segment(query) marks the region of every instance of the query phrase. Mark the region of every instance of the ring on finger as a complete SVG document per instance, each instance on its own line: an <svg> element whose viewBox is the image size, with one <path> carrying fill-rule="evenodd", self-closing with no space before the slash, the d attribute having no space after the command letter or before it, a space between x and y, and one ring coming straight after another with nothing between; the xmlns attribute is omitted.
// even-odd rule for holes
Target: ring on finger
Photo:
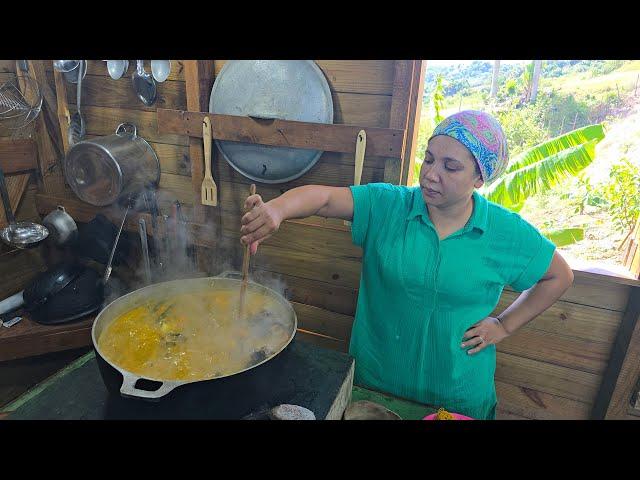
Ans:
<svg viewBox="0 0 640 480"><path fill-rule="evenodd" d="M485 340L483 336L481 335L479 335L479 340L480 338L481 343L485 343Z"/></svg>

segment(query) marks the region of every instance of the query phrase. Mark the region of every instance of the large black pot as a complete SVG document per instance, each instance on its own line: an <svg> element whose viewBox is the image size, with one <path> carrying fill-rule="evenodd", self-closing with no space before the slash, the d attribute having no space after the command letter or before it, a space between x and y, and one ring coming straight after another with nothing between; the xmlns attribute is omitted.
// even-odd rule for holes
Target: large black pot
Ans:
<svg viewBox="0 0 640 480"><path fill-rule="evenodd" d="M97 316L92 329L92 339L101 375L107 389L113 396L111 403L124 412L135 413L137 419L142 411L154 416L166 412L181 411L188 416L190 409L214 408L220 418L248 413L244 410L254 408L256 395L269 391L286 359L297 328L297 317L290 303L283 297L269 288L253 283L248 284L247 295L259 293L274 298L286 313L286 319L290 334L287 341L280 350L262 358L257 358L255 363L241 371L207 380L193 381L178 381L159 378L143 378L111 362L100 351L98 340L105 327L124 313L144 303L168 297L173 294L188 291L240 289L241 280L227 278L211 277L171 281L145 287L119 298L110 304Z"/></svg>

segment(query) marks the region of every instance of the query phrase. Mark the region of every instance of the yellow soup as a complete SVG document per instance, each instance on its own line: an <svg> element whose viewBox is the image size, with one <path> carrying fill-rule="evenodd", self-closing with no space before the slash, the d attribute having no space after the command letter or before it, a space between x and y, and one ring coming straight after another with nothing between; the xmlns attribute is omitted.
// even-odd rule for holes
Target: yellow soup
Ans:
<svg viewBox="0 0 640 480"><path fill-rule="evenodd" d="M258 363L283 348L290 338L293 329L291 313L273 298L257 292L247 292L242 319L238 317L239 293L234 289L179 294L159 301L150 301L129 311L112 321L101 334L98 343L101 353L114 364L131 372L147 378L167 380L203 380L235 373Z"/></svg>

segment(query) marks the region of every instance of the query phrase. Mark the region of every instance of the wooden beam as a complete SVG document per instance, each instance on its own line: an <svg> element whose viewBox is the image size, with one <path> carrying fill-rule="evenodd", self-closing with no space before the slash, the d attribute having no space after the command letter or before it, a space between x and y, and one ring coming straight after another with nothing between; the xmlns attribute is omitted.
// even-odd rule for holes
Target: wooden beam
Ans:
<svg viewBox="0 0 640 480"><path fill-rule="evenodd" d="M183 60L187 103L187 109L191 111L208 112L208 100L214 80L214 60ZM199 193L204 176L204 143L197 138L189 138L189 156L191 160L191 175L194 193ZM206 207L197 201L194 205L194 218L201 223L206 222ZM212 163L215 163L215 149L212 147ZM202 119L199 126L200 138L202 137Z"/></svg>
<svg viewBox="0 0 640 480"><path fill-rule="evenodd" d="M424 82L426 70L426 61L420 60L415 60L414 63L412 88L411 93L410 108L407 129L407 135L401 180L402 185L409 185L413 179L413 172L415 161L418 134L421 116L424 88Z"/></svg>
<svg viewBox="0 0 640 480"><path fill-rule="evenodd" d="M36 143L31 139L10 139L0 138L0 166L6 175L14 173L37 169L37 152Z"/></svg>
<svg viewBox="0 0 640 480"><path fill-rule="evenodd" d="M595 400L591 415L591 419L605 419L607 415L614 398L614 394L620 373L628 351L632 336L640 315L640 289L634 289L631 294L628 306L616 335L607 367L603 376L599 391ZM616 403L620 403L621 399L616 397ZM620 389L617 396L620 397Z"/></svg>
<svg viewBox="0 0 640 480"><path fill-rule="evenodd" d="M393 90L389 128L403 131L399 153L398 155L385 155L388 157L385 168L385 183L401 184L406 144L406 136L410 110L410 104L412 84L414 79L413 70L415 66L413 61L409 60L396 60L395 67Z"/></svg>
<svg viewBox="0 0 640 480"><path fill-rule="evenodd" d="M356 138L359 131L365 129L367 136L367 155L402 158L404 131L399 129L391 129L338 124L327 124L277 120L263 120L246 117L175 110L158 109L158 133L170 133L202 138L202 121L206 115L211 118L213 139L286 147L301 148L355 154Z"/></svg>
<svg viewBox="0 0 640 480"><path fill-rule="evenodd" d="M620 419L625 418L631 404L634 388L640 377L640 320L640 288L635 288L631 295L628 309L613 347L610 363L614 363L611 367L611 372L605 373L606 384L603 380L603 387L608 389L602 392L603 396L611 391L606 402L604 419ZM602 415L601 410L595 412Z"/></svg>

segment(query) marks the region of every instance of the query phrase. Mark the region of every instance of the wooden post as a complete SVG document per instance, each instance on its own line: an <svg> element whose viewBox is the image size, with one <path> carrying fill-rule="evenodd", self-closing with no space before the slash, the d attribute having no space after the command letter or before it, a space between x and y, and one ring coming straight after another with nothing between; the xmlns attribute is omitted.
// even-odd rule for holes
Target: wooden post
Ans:
<svg viewBox="0 0 640 480"><path fill-rule="evenodd" d="M420 60L415 60L413 70L414 78L412 86L409 117L407 127L408 129L405 149L406 157L403 163L403 168L401 178L401 184L409 185L413 177L413 172L415 161L415 156L423 101L424 83L426 68L426 61Z"/></svg>
<svg viewBox="0 0 640 480"><path fill-rule="evenodd" d="M209 96L214 82L215 70L214 60L183 60L187 105L187 111L207 112L209 108ZM203 141L199 138L189 137L189 153L191 165L192 183L194 195L193 223L208 224L215 226L216 245L221 238L221 217L220 213L221 207L215 208L207 208L201 204L201 186L204 175L204 148ZM207 272L211 269L211 260L207 254L211 251L196 248L196 260L199 270ZM217 164L218 155L216 155L216 149L212 146L211 159L214 178L219 178ZM215 249L214 255L220 254L220 249ZM222 182L218 182L218 188L222 188ZM217 256L213 263L218 263Z"/></svg>
<svg viewBox="0 0 640 480"><path fill-rule="evenodd" d="M183 60L186 91L187 111L206 112L209 108L208 101L214 78L214 60ZM191 163L192 180L194 193L198 194L197 199L194 203L194 216L193 220L197 223L205 223L207 218L206 209L199 201L202 181L204 177L204 149L202 140L189 137L189 152ZM212 153L212 161L215 165L215 147Z"/></svg>
<svg viewBox="0 0 640 480"><path fill-rule="evenodd" d="M400 159L387 159L385 163L384 180L386 183L401 184L407 136L406 132L409 118L412 83L414 79L413 69L415 65L413 61L409 60L395 60L395 68L389 128L405 130L402 152Z"/></svg>
<svg viewBox="0 0 640 480"><path fill-rule="evenodd" d="M608 364L603 376L600 388L592 409L591 419L619 418L625 414L629 401L626 397L631 395L631 390L635 381L634 372L636 377L640 372L640 323L638 319L640 315L640 287L634 287L631 292L628 304L614 342ZM630 373L633 378L629 379Z"/></svg>

